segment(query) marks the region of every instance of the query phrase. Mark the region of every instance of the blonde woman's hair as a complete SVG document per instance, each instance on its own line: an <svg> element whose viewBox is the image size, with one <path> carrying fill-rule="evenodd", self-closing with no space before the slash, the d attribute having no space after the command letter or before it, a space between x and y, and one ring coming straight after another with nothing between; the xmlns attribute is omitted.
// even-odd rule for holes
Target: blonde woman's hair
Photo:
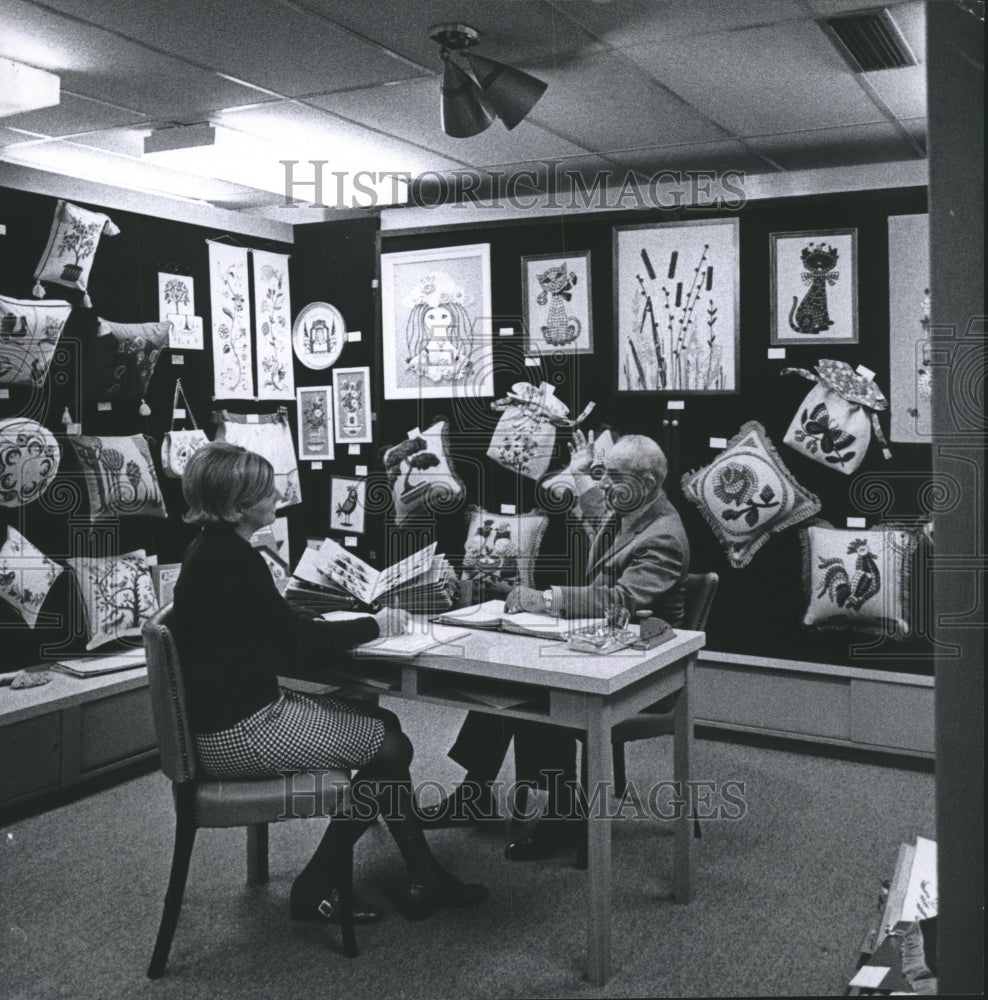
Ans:
<svg viewBox="0 0 988 1000"><path fill-rule="evenodd" d="M188 461L182 479L182 491L189 510L183 515L186 522L194 524L237 523L239 511L256 503L269 495L274 483L274 473L271 464L263 456L227 442L212 442L197 450Z"/></svg>

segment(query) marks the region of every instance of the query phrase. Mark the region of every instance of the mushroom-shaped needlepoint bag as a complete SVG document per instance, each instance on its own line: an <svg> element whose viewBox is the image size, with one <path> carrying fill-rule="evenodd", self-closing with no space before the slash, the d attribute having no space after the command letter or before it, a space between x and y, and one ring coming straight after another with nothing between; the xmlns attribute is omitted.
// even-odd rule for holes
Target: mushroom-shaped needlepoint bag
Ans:
<svg viewBox="0 0 988 1000"><path fill-rule="evenodd" d="M785 444L814 460L849 475L861 465L871 441L872 431L880 444L885 458L892 456L878 420L878 412L888 408L888 402L870 375L861 374L842 361L823 359L815 367L815 373L801 368L784 368L781 374L798 374L816 383L805 398L783 438Z"/></svg>

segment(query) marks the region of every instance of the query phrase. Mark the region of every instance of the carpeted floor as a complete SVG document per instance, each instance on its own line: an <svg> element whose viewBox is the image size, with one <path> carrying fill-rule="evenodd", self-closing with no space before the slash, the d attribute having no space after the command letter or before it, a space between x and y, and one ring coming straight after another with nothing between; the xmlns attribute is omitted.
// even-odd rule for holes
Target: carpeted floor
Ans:
<svg viewBox="0 0 988 1000"><path fill-rule="evenodd" d="M168 782L156 772L0 829L0 997L21 1000L109 1000L151 997L166 1000L255 1000L272 997L408 998L669 997L842 995L883 878L890 878L899 842L935 834L932 774L702 740L696 742L695 779L744 782L747 812L740 820L707 821L695 853L695 901L684 907L671 901L672 825L656 819L617 821L614 831L613 979L601 990L582 979L585 944L586 876L565 859L520 865L503 859L506 830L433 831L428 835L443 863L462 878L488 883L492 898L474 909L443 912L422 923L406 923L390 908L383 924L358 929L361 956L344 960L337 931L290 923L286 905L291 882L322 834L321 821L276 824L271 831L271 881L263 887L246 887L243 830L199 832L183 908L165 978L153 983L144 976L158 924L171 855L173 816ZM444 755L463 715L420 704L386 702L401 715L418 751L413 776L453 786L463 772ZM386 830L379 824L358 844L356 864L360 894L386 903L403 870ZM672 777L670 739L629 746L628 771L639 787Z"/></svg>

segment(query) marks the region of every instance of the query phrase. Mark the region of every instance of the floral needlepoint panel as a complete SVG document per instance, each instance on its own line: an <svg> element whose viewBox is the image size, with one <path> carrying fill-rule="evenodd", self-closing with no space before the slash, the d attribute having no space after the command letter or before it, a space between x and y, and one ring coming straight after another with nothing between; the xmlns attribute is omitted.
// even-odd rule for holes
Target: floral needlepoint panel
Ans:
<svg viewBox="0 0 988 1000"><path fill-rule="evenodd" d="M39 302L32 300L21 300L0 296L0 385L18 385L39 386L43 384L64 326L71 310L70 303L58 300Z"/></svg>
<svg viewBox="0 0 988 1000"><path fill-rule="evenodd" d="M44 297L44 290L39 283L48 282L85 291L95 255L102 235L119 235L119 230L108 216L81 208L63 200L58 200L47 244L35 272L36 285L34 293L36 297Z"/></svg>
<svg viewBox="0 0 988 1000"><path fill-rule="evenodd" d="M481 600L492 596L506 594L514 585L533 586L535 563L548 522L548 516L538 512L516 515L498 515L474 507L469 514L462 566L462 579L474 582L474 598ZM479 596L478 587L484 592Z"/></svg>
<svg viewBox="0 0 988 1000"><path fill-rule="evenodd" d="M147 438L142 435L123 437L73 436L65 438L67 448L74 456L81 470L89 501L91 519L96 520L124 516L166 517L167 515Z"/></svg>
<svg viewBox="0 0 988 1000"><path fill-rule="evenodd" d="M12 526L8 526L6 540L0 548L0 598L10 604L21 616L30 628L34 627L49 592L63 569L32 544Z"/></svg>
<svg viewBox="0 0 988 1000"><path fill-rule="evenodd" d="M438 419L423 432L417 428L409 434L407 440L387 449L383 455L383 461L394 503L396 524L414 516L448 513L460 507L466 489L453 468L448 449L448 425L446 419Z"/></svg>
<svg viewBox="0 0 988 1000"><path fill-rule="evenodd" d="M293 361L291 309L289 287L288 256L255 249L252 253L254 288L256 347L256 374L259 399L285 400L295 398Z"/></svg>
<svg viewBox="0 0 988 1000"><path fill-rule="evenodd" d="M144 396L162 351L168 345L169 327L168 322L127 324L111 322L101 318L98 325L98 333L88 352L86 377L88 390L92 397L100 401L139 400Z"/></svg>
<svg viewBox="0 0 988 1000"><path fill-rule="evenodd" d="M771 536L818 513L821 505L819 499L800 485L782 462L760 423L752 421L745 424L724 450L709 465L681 477L684 496L696 505L724 547L728 561L733 568L745 567Z"/></svg>
<svg viewBox="0 0 988 1000"><path fill-rule="evenodd" d="M212 338L214 391L214 399L254 399L253 344L251 334L251 321L248 305L249 287L247 249L207 240L210 274L211 334Z"/></svg>
<svg viewBox="0 0 988 1000"><path fill-rule="evenodd" d="M88 626L87 651L118 639L141 636L141 627L160 608L151 569L156 557L149 559L144 550L137 550L120 556L71 558L67 560L76 576Z"/></svg>
<svg viewBox="0 0 988 1000"><path fill-rule="evenodd" d="M57 440L50 430L41 424L28 418L17 417L0 420L0 507L19 507L39 499L49 488L58 471L61 453Z"/></svg>
<svg viewBox="0 0 988 1000"><path fill-rule="evenodd" d="M372 427L372 406L369 367L333 369L332 378L332 396L334 409L333 422L333 432L337 443L345 444L358 443L371 443L373 434Z"/></svg>
<svg viewBox="0 0 988 1000"><path fill-rule="evenodd" d="M803 624L809 628L825 630L846 630L904 638L912 632L910 606L910 583L912 559L917 543L916 532L893 526L885 526L864 530L838 529L825 524L807 526L800 531L803 554L803 574L807 603Z"/></svg>

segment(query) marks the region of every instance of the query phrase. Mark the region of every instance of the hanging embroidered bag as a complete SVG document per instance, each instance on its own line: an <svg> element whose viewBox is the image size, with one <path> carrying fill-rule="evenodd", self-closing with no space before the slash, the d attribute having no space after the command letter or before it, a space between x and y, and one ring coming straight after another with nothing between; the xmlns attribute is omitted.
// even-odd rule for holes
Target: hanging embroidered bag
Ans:
<svg viewBox="0 0 988 1000"><path fill-rule="evenodd" d="M554 387L544 382L538 387L526 382L519 382L514 384L505 398L496 400L490 404L492 410L502 413L486 455L504 467L536 481L546 473L552 460L557 428L575 428L589 415L595 405L592 401L576 419L568 419L569 410L563 402L554 396Z"/></svg>
<svg viewBox="0 0 988 1000"><path fill-rule="evenodd" d="M181 478L190 457L198 450L210 441L203 430L199 428L186 397L180 379L176 379L172 412L172 428L163 435L161 450L162 472L170 478ZM177 418L180 399L184 408L185 416L192 425L192 429L176 429L176 424L184 418Z"/></svg>
<svg viewBox="0 0 988 1000"><path fill-rule="evenodd" d="M888 402L870 375L859 374L845 362L822 358L815 367L815 373L801 368L783 368L781 374L799 374L815 384L801 404L784 437L784 443L808 457L848 475L856 471L866 455L873 431L882 448L884 459L892 456L878 419L878 412L888 408Z"/></svg>

